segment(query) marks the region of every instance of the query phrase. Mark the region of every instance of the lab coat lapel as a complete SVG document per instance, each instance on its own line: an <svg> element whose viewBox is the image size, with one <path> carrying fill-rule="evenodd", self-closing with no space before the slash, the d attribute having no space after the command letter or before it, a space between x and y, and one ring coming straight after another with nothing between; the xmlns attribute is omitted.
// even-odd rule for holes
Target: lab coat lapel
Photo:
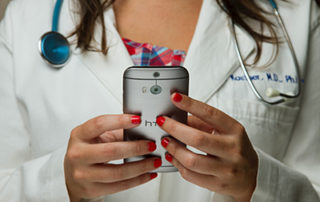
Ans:
<svg viewBox="0 0 320 202"><path fill-rule="evenodd" d="M190 78L190 96L196 99L206 102L220 89L229 77L231 73L235 71L239 67L239 63L236 54L232 40L232 36L229 27L229 21L227 16L218 6L215 0L204 0L197 26L191 43L188 52L184 65L189 70ZM243 30L238 29L236 30L241 49L241 51L243 58L248 58L254 51L255 47L253 41Z"/></svg>
<svg viewBox="0 0 320 202"><path fill-rule="evenodd" d="M84 54L78 56L82 62L115 98L122 104L122 81L123 73L127 67L134 66L133 62L116 29L115 24L115 18L112 7L105 12L105 21L106 25L108 53L106 56L100 53L89 51ZM101 31L100 26L97 26L95 34L95 38L97 42L98 48L100 45L101 35Z"/></svg>

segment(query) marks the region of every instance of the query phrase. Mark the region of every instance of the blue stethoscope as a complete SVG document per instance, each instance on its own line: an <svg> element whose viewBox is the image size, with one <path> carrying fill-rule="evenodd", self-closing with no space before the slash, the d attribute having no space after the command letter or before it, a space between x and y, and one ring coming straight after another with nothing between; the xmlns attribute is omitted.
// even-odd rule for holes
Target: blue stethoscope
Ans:
<svg viewBox="0 0 320 202"><path fill-rule="evenodd" d="M57 0L55 6L53 15L52 26L52 31L43 34L40 40L39 47L42 58L52 67L58 69L62 67L67 63L70 58L71 54L70 46L68 41L63 35L58 32L58 25L61 8L63 0ZM235 45L235 49L241 68L245 75L246 79L249 83L250 87L258 99L262 102L272 105L279 104L285 102L290 98L296 98L300 95L301 89L299 67L298 61L290 38L288 34L287 30L281 17L278 11L277 3L273 0L269 0L278 23L281 28L285 38L291 54L295 66L295 70L297 74L297 81L298 89L296 93L282 93L277 90L272 88L268 88L266 92L267 97L271 98L274 97L279 97L279 99L272 101L268 101L262 97L251 80L240 51L239 44L235 30L235 24L233 21L231 26L232 30L233 40Z"/></svg>
<svg viewBox="0 0 320 202"><path fill-rule="evenodd" d="M63 1L64 0L57 0L55 5L52 22L52 31L50 31L42 35L39 43L39 47L40 53L43 59L52 67L58 69L64 66L68 61L71 55L71 52L69 43L67 39L63 35L58 32L58 26L60 13Z"/></svg>

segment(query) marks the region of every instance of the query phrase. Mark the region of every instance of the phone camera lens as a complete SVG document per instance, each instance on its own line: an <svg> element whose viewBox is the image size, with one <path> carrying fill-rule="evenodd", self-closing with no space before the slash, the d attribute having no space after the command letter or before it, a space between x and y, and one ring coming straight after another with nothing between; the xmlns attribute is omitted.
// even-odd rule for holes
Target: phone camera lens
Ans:
<svg viewBox="0 0 320 202"><path fill-rule="evenodd" d="M150 91L151 93L156 95L161 93L162 89L159 85L155 85L151 87Z"/></svg>
<svg viewBox="0 0 320 202"><path fill-rule="evenodd" d="M154 72L153 76L156 78L160 76L160 73L158 72Z"/></svg>

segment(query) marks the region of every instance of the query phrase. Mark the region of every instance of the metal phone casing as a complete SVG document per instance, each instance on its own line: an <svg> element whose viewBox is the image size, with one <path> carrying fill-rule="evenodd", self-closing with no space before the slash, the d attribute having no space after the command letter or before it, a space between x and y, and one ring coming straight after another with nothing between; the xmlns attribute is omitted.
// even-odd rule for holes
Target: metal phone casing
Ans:
<svg viewBox="0 0 320 202"><path fill-rule="evenodd" d="M165 115L183 123L187 123L187 112L180 110L172 104L170 97L173 92L179 92L188 96L188 91L189 75L187 70L180 66L134 66L129 68L124 72L123 79L123 112L127 114L134 114L141 115L141 124L136 128L124 130L124 140L129 141L145 139L151 140L156 142L157 148L152 154L125 159L125 162L129 162L141 160L148 157L157 156L161 157L162 161L162 166L152 172L172 172L177 170L173 165L165 160L165 155L166 151L161 144L161 139L165 136L169 136L166 132L156 125L156 119L158 115ZM152 94L151 89L155 85L161 86L161 93L157 94Z"/></svg>

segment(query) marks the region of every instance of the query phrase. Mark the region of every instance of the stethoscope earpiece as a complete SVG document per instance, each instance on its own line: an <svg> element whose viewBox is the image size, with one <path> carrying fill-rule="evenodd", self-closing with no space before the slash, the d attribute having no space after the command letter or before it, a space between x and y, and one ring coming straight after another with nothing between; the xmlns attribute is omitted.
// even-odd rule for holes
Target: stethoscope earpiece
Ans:
<svg viewBox="0 0 320 202"><path fill-rule="evenodd" d="M70 48L69 43L65 37L59 33L57 32L51 31L46 33L41 37L39 45L40 52L43 59L47 61L52 67L56 68L60 68L64 66L70 57Z"/></svg>

